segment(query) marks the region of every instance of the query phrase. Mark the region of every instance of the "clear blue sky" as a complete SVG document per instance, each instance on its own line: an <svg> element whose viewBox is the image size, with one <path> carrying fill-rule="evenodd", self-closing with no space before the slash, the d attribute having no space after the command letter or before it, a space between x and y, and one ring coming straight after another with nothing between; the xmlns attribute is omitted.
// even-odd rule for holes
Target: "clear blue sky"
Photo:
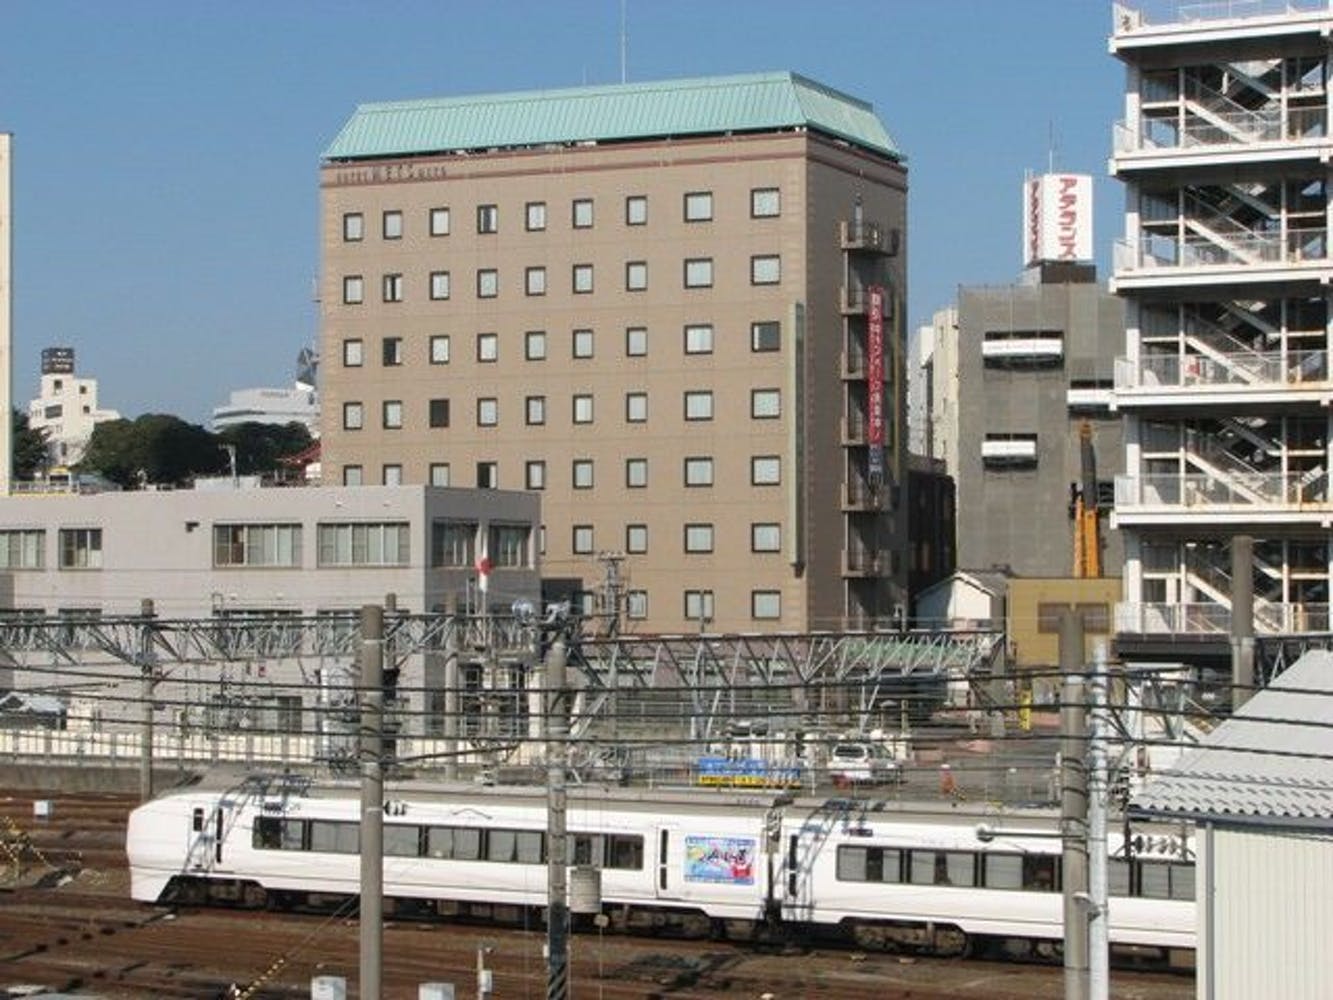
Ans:
<svg viewBox="0 0 1333 1000"><path fill-rule="evenodd" d="M311 285L318 271L317 172L320 154L359 102L612 82L620 80L620 0L208 2L7 0L1 19L0 130L15 134L15 398L21 406L36 392L40 348L64 344L76 348L79 372L100 379L101 403L129 415L166 411L202 423L231 388L289 383L297 350L318 335ZM1020 269L1020 186L1025 170L1046 168L1052 134L1058 169L1093 173L1097 193L1096 246L1103 273L1119 224L1120 191L1105 174L1113 120L1120 115L1121 71L1106 49L1111 5L1098 0L627 0L630 80L791 69L870 101L910 160L909 301L913 326L953 299L958 284L1009 282Z"/></svg>

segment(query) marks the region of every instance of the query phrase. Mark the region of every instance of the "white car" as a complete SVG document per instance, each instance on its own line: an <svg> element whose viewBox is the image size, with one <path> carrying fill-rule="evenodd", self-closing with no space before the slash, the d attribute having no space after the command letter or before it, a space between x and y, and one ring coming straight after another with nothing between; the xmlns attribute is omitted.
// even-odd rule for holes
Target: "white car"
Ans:
<svg viewBox="0 0 1333 1000"><path fill-rule="evenodd" d="M842 742L834 745L831 751L828 769L829 776L835 785L862 784L879 784L901 780L902 776L900 765L882 745L864 742Z"/></svg>

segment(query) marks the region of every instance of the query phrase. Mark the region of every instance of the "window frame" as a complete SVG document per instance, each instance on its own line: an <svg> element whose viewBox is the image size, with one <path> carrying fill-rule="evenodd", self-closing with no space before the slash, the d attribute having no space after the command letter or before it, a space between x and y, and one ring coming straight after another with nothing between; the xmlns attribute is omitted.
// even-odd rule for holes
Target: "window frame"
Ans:
<svg viewBox="0 0 1333 1000"><path fill-rule="evenodd" d="M571 201L571 229L589 229L594 228L595 221L594 210L594 198L576 198ZM586 219L581 217L586 210Z"/></svg>
<svg viewBox="0 0 1333 1000"><path fill-rule="evenodd" d="M449 270L438 270L429 272L429 298L433 301L445 301L451 298L451 275Z"/></svg>
<svg viewBox="0 0 1333 1000"><path fill-rule="evenodd" d="M752 188L750 192L750 214L752 219L771 218L777 218L781 216L781 188L776 186ZM773 195L775 202L775 207L773 211L760 211L759 198L763 195Z"/></svg>
<svg viewBox="0 0 1333 1000"><path fill-rule="evenodd" d="M428 209L428 231L430 237L435 238L450 235L451 226L450 209L446 206L439 206ZM442 229L438 224L442 219L443 223Z"/></svg>
<svg viewBox="0 0 1333 1000"><path fill-rule="evenodd" d="M714 353L715 329L713 323L690 323L684 325L682 329L683 345L683 353L688 356L701 355L710 355Z"/></svg>
<svg viewBox="0 0 1333 1000"><path fill-rule="evenodd" d="M545 231L547 227L547 205L545 201L534 201L525 203L525 232L536 232Z"/></svg>
<svg viewBox="0 0 1333 1000"><path fill-rule="evenodd" d="M595 355L595 334L592 328L578 328L571 331L571 357L580 360L592 359Z"/></svg>
<svg viewBox="0 0 1333 1000"><path fill-rule="evenodd" d="M581 393L571 396L572 423L580 425L591 424L595 421L594 394ZM580 412L586 405L586 415Z"/></svg>
<svg viewBox="0 0 1333 1000"><path fill-rule="evenodd" d="M682 482L684 487L692 489L703 488L712 488L715 484L715 461L713 456L695 455L697 456L686 456L682 461ZM706 477L695 474L706 470Z"/></svg>
<svg viewBox="0 0 1333 1000"><path fill-rule="evenodd" d="M646 260L632 260L625 263L625 288L627 292L642 292L648 290L648 264ZM641 279L636 284L635 275L641 275Z"/></svg>
<svg viewBox="0 0 1333 1000"><path fill-rule="evenodd" d="M525 465L524 480L526 489L530 491L540 491L546 489L546 460L526 460Z"/></svg>
<svg viewBox="0 0 1333 1000"><path fill-rule="evenodd" d="M685 223L696 223L714 221L714 198L712 190L696 190L683 193L682 210L682 218ZM705 206L702 210L707 214L696 214L696 206Z"/></svg>
<svg viewBox="0 0 1333 1000"><path fill-rule="evenodd" d="M547 334L545 330L531 330L524 333L524 356L526 361L539 361L547 359Z"/></svg>
<svg viewBox="0 0 1333 1000"><path fill-rule="evenodd" d="M498 233L498 205L494 203L477 204L477 234L482 235L492 235Z"/></svg>
<svg viewBox="0 0 1333 1000"><path fill-rule="evenodd" d="M451 346L450 335L446 334L431 335L428 345L430 365L450 364ZM442 351L437 349L443 347Z"/></svg>
<svg viewBox="0 0 1333 1000"><path fill-rule="evenodd" d="M570 482L573 490L590 490L595 488L595 464L591 458L582 457L571 460L570 472L571 476Z"/></svg>
<svg viewBox="0 0 1333 1000"><path fill-rule="evenodd" d="M396 241L403 239L403 214L401 210L394 209L382 211L382 239L389 241Z"/></svg>
<svg viewBox="0 0 1333 1000"><path fill-rule="evenodd" d="M364 216L362 212L345 212L342 216L342 234L343 242L364 242Z"/></svg>
<svg viewBox="0 0 1333 1000"><path fill-rule="evenodd" d="M364 340L360 338L346 338L342 341L343 346L342 355L343 367L359 368L364 366Z"/></svg>
<svg viewBox="0 0 1333 1000"><path fill-rule="evenodd" d="M644 326L633 326L625 328L625 351L626 357L646 357L648 353L648 328ZM641 350L635 350L637 340L641 343Z"/></svg>
<svg viewBox="0 0 1333 1000"><path fill-rule="evenodd" d="M781 455L755 455L750 458L750 486L780 486L782 482ZM759 473L761 467L759 463L770 463L774 463L776 474L772 479L760 478Z"/></svg>
<svg viewBox="0 0 1333 1000"><path fill-rule="evenodd" d="M342 406L342 429L348 431L358 431L364 429L364 407L362 401L345 401Z"/></svg>
<svg viewBox="0 0 1333 1000"><path fill-rule="evenodd" d="M757 254L750 257L750 282L752 286L772 286L781 284L781 254ZM761 276L760 268L771 263L775 269L772 276Z"/></svg>
<svg viewBox="0 0 1333 1000"><path fill-rule="evenodd" d="M498 425L498 399L494 397L478 397L476 401L476 410L475 414L477 427L494 427Z"/></svg>
<svg viewBox="0 0 1333 1000"><path fill-rule="evenodd" d="M352 305L359 305L364 304L364 276L360 274L343 275L343 304Z"/></svg>
<svg viewBox="0 0 1333 1000"><path fill-rule="evenodd" d="M573 524L571 528L571 553L578 555L585 555L592 554L595 550L595 537L594 526L590 524Z"/></svg>
<svg viewBox="0 0 1333 1000"><path fill-rule="evenodd" d="M625 199L625 226L642 226L648 224L648 195L628 195ZM633 209L636 205L642 207L642 217L636 219Z"/></svg>
<svg viewBox="0 0 1333 1000"><path fill-rule="evenodd" d="M781 322L776 320L751 321L751 353L758 353L781 352ZM776 338L773 346L764 346L765 335L770 332L774 332Z"/></svg>
<svg viewBox="0 0 1333 1000"><path fill-rule="evenodd" d="M782 551L781 522L752 522L750 526L751 530L750 551L754 553L778 553ZM766 539L761 540L761 533L766 534L772 532L774 537L773 543L769 544Z"/></svg>
<svg viewBox="0 0 1333 1000"><path fill-rule="evenodd" d="M480 364L490 364L498 362L499 346L499 340L498 333L488 332L477 333L475 343L475 361Z"/></svg>
<svg viewBox="0 0 1333 1000"><path fill-rule="evenodd" d="M547 397L543 395L530 395L525 397L524 407L525 425L530 426L543 426L546 422L546 403Z"/></svg>
<svg viewBox="0 0 1333 1000"><path fill-rule="evenodd" d="M751 389L750 396L750 416L752 420L776 420L782 418L782 408L781 389L777 387L760 387ZM774 405L769 413L766 406L761 406L761 402L765 402L771 399Z"/></svg>
<svg viewBox="0 0 1333 1000"><path fill-rule="evenodd" d="M382 423L382 430L401 430L403 426L404 413L402 400L392 399L382 401L381 409Z"/></svg>
<svg viewBox="0 0 1333 1000"><path fill-rule="evenodd" d="M476 294L478 299L489 299L498 298L499 283L498 278L498 268L478 268L476 272Z"/></svg>
<svg viewBox="0 0 1333 1000"><path fill-rule="evenodd" d="M683 525L682 545L684 553L688 555L701 554L711 554L715 552L715 525L711 522L688 522Z"/></svg>
<svg viewBox="0 0 1333 1000"><path fill-rule="evenodd" d="M625 394L625 423L646 423L648 419L648 393L644 391L632 391Z"/></svg>
<svg viewBox="0 0 1333 1000"><path fill-rule="evenodd" d="M712 390L685 390L683 394L683 410L685 422L702 422L714 420L714 395ZM691 415L692 402L707 400L707 413L702 415Z"/></svg>
<svg viewBox="0 0 1333 1000"><path fill-rule="evenodd" d="M648 553L649 537L648 525L644 523L628 523L625 528L625 546L627 554L644 554Z"/></svg>
<svg viewBox="0 0 1333 1000"><path fill-rule="evenodd" d="M450 424L450 401L448 397L436 397L428 400L428 427L433 429L448 428Z"/></svg>
<svg viewBox="0 0 1333 1000"><path fill-rule="evenodd" d="M756 589L750 591L750 616L753 620L772 621L781 619L781 591L774 589ZM760 601L772 600L774 605L771 613L761 613Z"/></svg>
<svg viewBox="0 0 1333 1000"><path fill-rule="evenodd" d="M404 363L404 342L401 336L392 335L381 337L381 367L401 367Z"/></svg>
<svg viewBox="0 0 1333 1000"><path fill-rule="evenodd" d="M625 489L644 489L648 488L649 472L649 461L647 457L630 457L625 460Z"/></svg>
<svg viewBox="0 0 1333 1000"><path fill-rule="evenodd" d="M547 290L546 275L546 268L542 266L532 266L526 268L524 281L525 295L531 297L545 296Z"/></svg>
<svg viewBox="0 0 1333 1000"><path fill-rule="evenodd" d="M714 257L696 257L694 258L685 258L683 264L683 287L687 289L697 289L712 288L714 284ZM707 273L706 280L692 280L691 275L692 267L706 267Z"/></svg>
<svg viewBox="0 0 1333 1000"><path fill-rule="evenodd" d="M571 284L572 294L593 294L595 290L594 270L592 262L582 262L571 265ZM581 280L586 276L586 287L581 287Z"/></svg>

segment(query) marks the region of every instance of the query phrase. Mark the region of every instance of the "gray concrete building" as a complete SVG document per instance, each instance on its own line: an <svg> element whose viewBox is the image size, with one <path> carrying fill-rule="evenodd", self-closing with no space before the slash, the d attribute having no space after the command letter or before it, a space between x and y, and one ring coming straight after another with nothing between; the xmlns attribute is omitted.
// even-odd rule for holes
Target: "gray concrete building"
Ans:
<svg viewBox="0 0 1333 1000"><path fill-rule="evenodd" d="M1082 482L1081 426L1088 421L1103 502L1109 508L1113 481L1123 465L1122 430L1110 408L1115 360L1123 342L1123 305L1096 281L1092 268L1044 266L1028 272L1031 281L1007 286L962 287L958 300L957 393L958 432L957 483L957 565L968 570L1006 567L1018 576L1061 577L1075 572L1070 488ZM1123 546L1104 515L1101 519L1103 575L1119 575Z"/></svg>

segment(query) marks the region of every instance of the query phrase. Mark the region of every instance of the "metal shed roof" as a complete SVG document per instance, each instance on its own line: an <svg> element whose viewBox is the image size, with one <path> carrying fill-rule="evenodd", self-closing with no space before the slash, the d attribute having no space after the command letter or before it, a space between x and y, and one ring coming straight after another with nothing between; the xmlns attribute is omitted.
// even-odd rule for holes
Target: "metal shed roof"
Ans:
<svg viewBox="0 0 1333 1000"><path fill-rule="evenodd" d="M1173 770L1149 781L1131 804L1144 812L1251 822L1270 820L1323 827L1333 824L1333 652L1309 652L1253 697L1231 718L1205 737L1198 748L1187 753Z"/></svg>
<svg viewBox="0 0 1333 1000"><path fill-rule="evenodd" d="M519 148L546 145L807 128L832 135L894 159L903 158L871 105L792 72L768 73L485 95L360 105L323 155L329 161L482 149Z"/></svg>

